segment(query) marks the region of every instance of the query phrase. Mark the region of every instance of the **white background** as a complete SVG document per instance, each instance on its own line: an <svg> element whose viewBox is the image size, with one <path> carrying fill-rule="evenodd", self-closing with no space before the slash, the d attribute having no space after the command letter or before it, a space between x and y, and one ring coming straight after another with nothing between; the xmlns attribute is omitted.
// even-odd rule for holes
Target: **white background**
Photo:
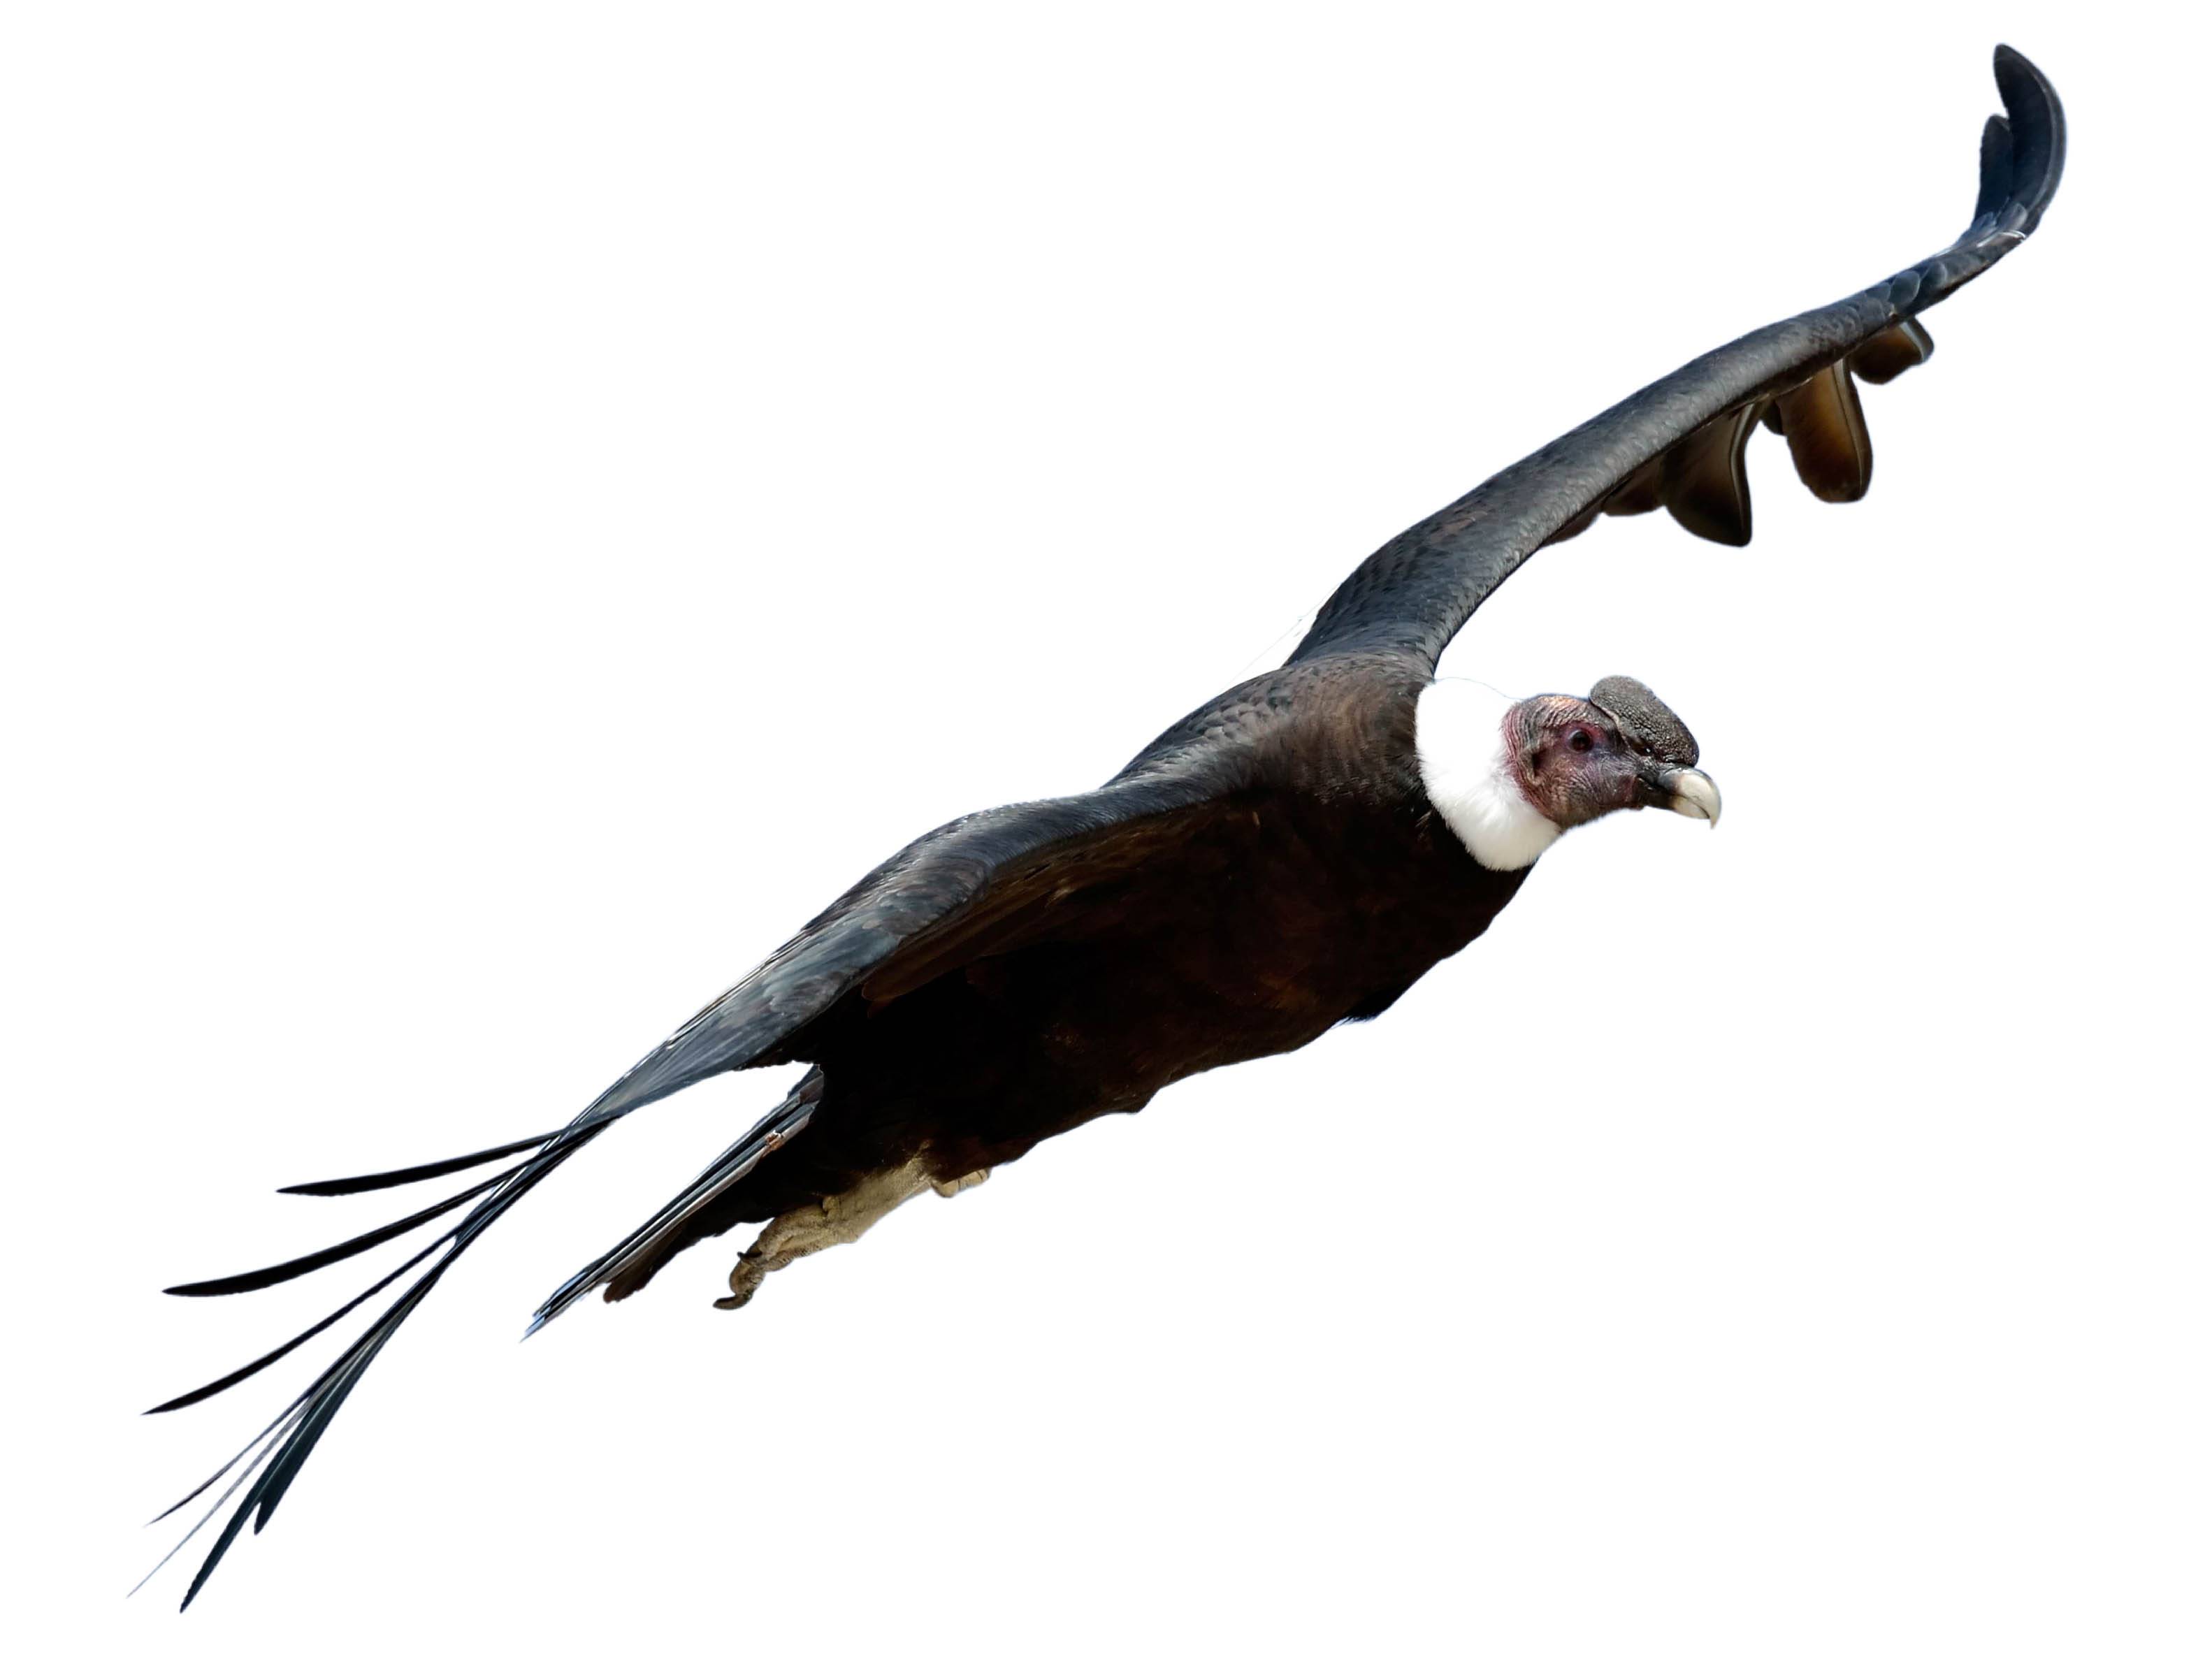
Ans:
<svg viewBox="0 0 2212 1659"><path fill-rule="evenodd" d="M2118 7L1977 6L1889 23L1833 11L1002 9L27 7L3 42L7 778L9 1624L42 1653L855 1652L1865 1655L2203 1653L2209 1532L2203 647L2201 46ZM1375 1025L1185 1085L775 1280L741 1316L709 1309L738 1239L684 1257L643 1298L515 1343L528 1310L775 1099L785 1077L721 1079L631 1121L492 1232L386 1353L265 1535L245 1540L181 1622L187 1563L121 1599L174 1533L134 1529L274 1412L299 1367L177 1418L131 1413L259 1352L367 1280L362 1264L254 1298L185 1304L157 1287L279 1259L398 1212L401 1196L311 1201L269 1190L549 1129L884 854L962 810L1091 786L1187 708L1286 650L1292 623L1376 543L1696 351L1877 278L1946 243L1967 217L1996 38L2037 56L2065 95L2076 137L2067 185L2038 239L1933 317L1934 363L1867 398L1880 465L1863 506L1819 507L1770 437L1753 448L1759 541L1733 552L1641 519L1543 554L1467 630L1448 664L1523 693L1637 673L1685 714L1729 799L1719 833L1647 813L1561 845L1492 933Z"/></svg>

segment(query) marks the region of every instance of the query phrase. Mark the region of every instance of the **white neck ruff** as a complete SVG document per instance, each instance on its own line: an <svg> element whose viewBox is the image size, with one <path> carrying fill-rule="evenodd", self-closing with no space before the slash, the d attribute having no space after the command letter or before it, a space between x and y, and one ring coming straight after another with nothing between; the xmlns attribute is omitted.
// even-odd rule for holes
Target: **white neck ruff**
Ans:
<svg viewBox="0 0 2212 1659"><path fill-rule="evenodd" d="M1417 700L1415 743L1418 769L1429 798L1474 859L1487 869L1505 872L1527 868L1560 836L1560 829L1535 808L1522 792L1504 729L1505 716L1516 701L1476 681L1451 679L1431 682Z"/></svg>

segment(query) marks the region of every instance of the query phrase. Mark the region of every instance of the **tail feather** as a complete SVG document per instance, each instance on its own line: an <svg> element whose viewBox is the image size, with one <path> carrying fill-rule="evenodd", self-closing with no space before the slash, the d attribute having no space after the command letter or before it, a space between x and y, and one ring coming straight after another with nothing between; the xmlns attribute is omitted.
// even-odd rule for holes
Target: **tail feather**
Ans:
<svg viewBox="0 0 2212 1659"><path fill-rule="evenodd" d="M554 1139L561 1131L554 1131L465 1155L447 1158L404 1169L363 1176L292 1185L278 1189L281 1194L323 1196L347 1195L422 1182L532 1150Z"/></svg>
<svg viewBox="0 0 2212 1659"><path fill-rule="evenodd" d="M160 1414L196 1404L252 1376L325 1330L386 1288L418 1264L451 1237L450 1233L441 1236L392 1271L328 1315L269 1352L220 1378L150 1408L144 1414ZM197 1490L181 1502L198 1495Z"/></svg>
<svg viewBox="0 0 2212 1659"><path fill-rule="evenodd" d="M240 1462L260 1449L230 1485L127 1594L134 1595L155 1577L203 1530L274 1449L274 1442L263 1445L297 1413L305 1397L304 1394L208 1479L147 1524L157 1524L201 1496ZM209 1569L204 1567L179 1609L187 1606Z"/></svg>
<svg viewBox="0 0 2212 1659"><path fill-rule="evenodd" d="M189 1585L181 1606L189 1607L252 1516L257 1531L269 1521L337 1412L376 1356L461 1255L520 1198L619 1118L716 1073L750 1064L757 1051L732 1046L725 1030L702 1029L696 1019L647 1055L562 1130L465 1156L370 1176L307 1183L289 1191L336 1196L428 1180L523 1152L521 1161L447 1199L326 1249L254 1272L172 1287L171 1293L194 1297L226 1295L278 1284L368 1250L474 1200L473 1207L400 1267L290 1341L234 1372L155 1408L163 1412L204 1400L258 1373L419 1268L419 1272L285 1410L218 1471L164 1514L171 1514L199 1498L240 1464L245 1466L186 1535L194 1536L228 1504L236 1504Z"/></svg>
<svg viewBox="0 0 2212 1659"><path fill-rule="evenodd" d="M234 1294L264 1288L301 1277L360 1254L412 1231L502 1184L515 1172L507 1171L479 1182L451 1197L400 1218L329 1247L284 1262L231 1276L168 1287L163 1293L184 1297L209 1297Z"/></svg>
<svg viewBox="0 0 2212 1659"><path fill-rule="evenodd" d="M760 1161L806 1127L823 1096L823 1076L819 1070L810 1071L783 1102L708 1165L696 1178L616 1246L570 1277L540 1306L526 1334L532 1334L600 1285L609 1286L609 1299L617 1299L636 1289L685 1242L681 1231L704 1209L752 1172Z"/></svg>
<svg viewBox="0 0 2212 1659"><path fill-rule="evenodd" d="M147 1525L159 1524L199 1498L294 1417L317 1385L313 1384L288 1404L281 1413L234 1455L198 1485L150 1519ZM205 1523L205 1516L178 1543L188 1541ZM173 1556L177 1550L173 1547L162 1559L162 1565ZM256 1457L249 1470L262 1460ZM224 1493L225 1502L230 1493Z"/></svg>
<svg viewBox="0 0 2212 1659"><path fill-rule="evenodd" d="M520 1198L602 1131L617 1113L593 1118L588 1114L519 1166L435 1208L445 1209L480 1192L486 1195L462 1219L399 1269L268 1358L276 1358L387 1286L442 1244L448 1247L263 1431L218 1471L166 1514L192 1502L245 1459L247 1466L188 1534L192 1536L251 1480L186 1590L179 1610L190 1606L252 1516L256 1532L266 1524L337 1412L379 1352L470 1244ZM195 1393L201 1399L238 1379L235 1375ZM245 1369L244 1376L260 1368L266 1359Z"/></svg>

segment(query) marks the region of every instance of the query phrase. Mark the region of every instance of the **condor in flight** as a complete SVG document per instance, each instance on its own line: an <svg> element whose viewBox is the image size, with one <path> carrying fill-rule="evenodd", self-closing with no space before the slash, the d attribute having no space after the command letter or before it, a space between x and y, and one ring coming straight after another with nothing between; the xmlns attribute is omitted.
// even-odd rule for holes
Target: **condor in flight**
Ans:
<svg viewBox="0 0 2212 1659"><path fill-rule="evenodd" d="M2007 114L1987 122L1972 222L1949 247L1848 298L1753 331L1637 392L1389 542L1343 581L1284 666L1234 687L1164 732L1097 791L970 814L925 836L884 862L556 1132L406 1170L287 1189L324 1195L370 1192L499 1164L499 1171L413 1214L295 1261L173 1288L179 1296L220 1296L284 1282L461 1212L419 1251L292 1342L155 1410L195 1403L249 1377L408 1279L359 1335L240 1455L184 1502L230 1480L204 1522L237 1498L185 1599L187 1606L246 1522L269 1520L352 1389L410 1314L489 1224L617 1119L716 1073L797 1062L807 1068L785 1100L629 1236L563 1283L537 1313L539 1325L596 1289L614 1301L639 1291L677 1253L744 1223L766 1224L737 1261L722 1307L743 1306L771 1272L862 1232L925 1188L950 1194L1089 1119L1142 1109L1162 1088L1206 1069L1300 1048L1340 1022L1378 1016L1431 967L1480 936L1561 834L1611 812L1655 806L1717 822L1721 798L1682 720L1635 679L1607 678L1587 694L1509 698L1434 675L1440 653L1477 607L1534 551L1582 533L1599 516L1665 510L1694 536L1739 546L1752 536L1744 450L1759 425L1780 434L1805 484L1824 501L1853 501L1868 489L1872 457L1855 380L1882 383L1929 358L1932 344L1917 316L1990 268L2034 230L2061 178L2063 119L2051 86L2022 56L2000 46L1994 70Z"/></svg>

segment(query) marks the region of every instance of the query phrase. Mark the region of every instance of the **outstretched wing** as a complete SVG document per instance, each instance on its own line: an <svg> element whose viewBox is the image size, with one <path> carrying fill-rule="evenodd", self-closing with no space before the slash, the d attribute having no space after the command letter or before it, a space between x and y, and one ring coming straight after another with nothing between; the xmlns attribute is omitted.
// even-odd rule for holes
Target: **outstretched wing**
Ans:
<svg viewBox="0 0 2212 1659"><path fill-rule="evenodd" d="M305 1332L236 1371L152 1408L158 1413L198 1402L252 1376L407 1279L362 1333L234 1458L167 1512L173 1514L238 1471L186 1540L235 1497L236 1503L183 1599L187 1607L247 1522L265 1526L337 1410L386 1342L471 1243L522 1196L619 1117L717 1073L795 1058L811 1024L856 988L884 1000L1002 942L1066 893L1113 876L1208 820L1237 786L1237 754L1224 747L1187 766L1164 765L1091 793L975 813L924 836L870 874L732 990L708 1006L626 1073L563 1129L470 1154L376 1175L308 1183L285 1190L328 1197L403 1185L520 1156L511 1166L440 1202L331 1248L255 1272L173 1287L172 1295L222 1296L281 1283L358 1255L470 1205L459 1219L408 1260ZM803 1085L675 1200L678 1206L719 1189L805 1127L817 1096ZM621 1247L571 1284L620 1264Z"/></svg>
<svg viewBox="0 0 2212 1659"><path fill-rule="evenodd" d="M1951 246L1860 294L1757 331L1687 364L1510 467L1399 536L1369 557L1334 593L1290 660L1341 653L1404 653L1431 671L1447 643L1488 595L1538 548L1579 533L1600 514L1638 514L1662 506L1692 534L1733 545L1749 542L1752 520L1742 455L1753 428L1761 421L1786 437L1800 477L1822 501L1856 501L1869 483L1871 454L1853 376L1880 384L1927 358L1933 343L1915 318L1992 265L2034 229L2058 185L2064 157L2063 114L2051 85L2025 57L2002 45L1995 52L1995 73L2007 115L1990 118L1983 133L1981 188L1971 225Z"/></svg>

